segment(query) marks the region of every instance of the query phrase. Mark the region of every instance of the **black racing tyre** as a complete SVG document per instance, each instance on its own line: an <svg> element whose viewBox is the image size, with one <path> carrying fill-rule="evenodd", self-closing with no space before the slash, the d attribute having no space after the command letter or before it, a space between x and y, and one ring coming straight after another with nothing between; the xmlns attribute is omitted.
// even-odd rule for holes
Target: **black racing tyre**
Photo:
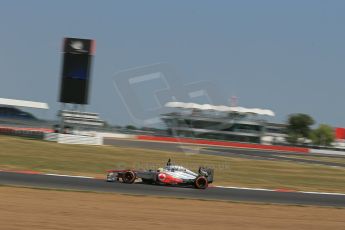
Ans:
<svg viewBox="0 0 345 230"><path fill-rule="evenodd" d="M194 184L195 188L200 189L206 189L208 186L208 180L203 176L199 176L199 178L198 176L194 182Z"/></svg>
<svg viewBox="0 0 345 230"><path fill-rule="evenodd" d="M136 174L132 171L129 171L125 172L122 176L123 183L131 184L134 183L134 182L136 178Z"/></svg>

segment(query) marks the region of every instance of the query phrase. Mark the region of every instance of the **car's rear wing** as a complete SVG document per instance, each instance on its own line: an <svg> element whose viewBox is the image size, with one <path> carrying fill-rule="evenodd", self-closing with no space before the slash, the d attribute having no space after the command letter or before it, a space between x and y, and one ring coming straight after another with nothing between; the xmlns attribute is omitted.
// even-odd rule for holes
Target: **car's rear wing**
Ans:
<svg viewBox="0 0 345 230"><path fill-rule="evenodd" d="M212 183L214 178L214 169L201 167L199 169L199 175L205 176L207 178L208 182L208 183Z"/></svg>

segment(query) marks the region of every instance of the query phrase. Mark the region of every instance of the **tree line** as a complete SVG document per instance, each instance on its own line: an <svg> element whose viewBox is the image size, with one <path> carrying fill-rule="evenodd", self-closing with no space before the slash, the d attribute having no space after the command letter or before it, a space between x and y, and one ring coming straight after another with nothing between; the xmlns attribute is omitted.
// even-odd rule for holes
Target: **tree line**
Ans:
<svg viewBox="0 0 345 230"><path fill-rule="evenodd" d="M291 114L288 118L287 135L287 141L292 144L301 144L306 143L309 139L314 145L330 146L335 139L334 132L332 127L326 124L320 124L317 128L313 129L310 127L315 124L315 120L309 115L300 113L298 114Z"/></svg>

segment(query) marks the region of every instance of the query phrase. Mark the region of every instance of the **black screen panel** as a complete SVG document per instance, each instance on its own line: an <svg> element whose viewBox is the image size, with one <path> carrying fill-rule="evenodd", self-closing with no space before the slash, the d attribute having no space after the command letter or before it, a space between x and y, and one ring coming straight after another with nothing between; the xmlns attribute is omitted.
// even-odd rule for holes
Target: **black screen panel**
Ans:
<svg viewBox="0 0 345 230"><path fill-rule="evenodd" d="M66 77L73 79L86 80L87 80L89 73L88 74L90 60L90 56L88 55L73 54L69 53L65 53L64 56L63 76Z"/></svg>
<svg viewBox="0 0 345 230"><path fill-rule="evenodd" d="M66 103L83 104L88 104L88 100L89 82L91 65L94 42L95 41L91 40L74 38L66 38L64 41L64 48L62 70L60 94L60 102Z"/></svg>

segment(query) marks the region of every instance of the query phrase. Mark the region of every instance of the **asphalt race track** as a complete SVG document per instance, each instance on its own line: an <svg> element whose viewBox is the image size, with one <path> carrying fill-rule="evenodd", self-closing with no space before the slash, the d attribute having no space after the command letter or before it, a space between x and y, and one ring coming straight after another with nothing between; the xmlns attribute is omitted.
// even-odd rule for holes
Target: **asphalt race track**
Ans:
<svg viewBox="0 0 345 230"><path fill-rule="evenodd" d="M5 185L33 187L85 191L104 192L139 195L151 195L168 197L191 198L195 199L218 200L254 202L286 204L309 205L326 206L345 207L345 195L325 194L304 193L296 192L285 192L258 190L254 190L227 188L211 187L205 190L200 190L192 188L171 187L167 186L149 185L137 183L133 184L125 184L117 182L113 183L106 182L106 180L57 176L40 175L30 174L23 174L11 172L0 172L0 184Z"/></svg>
<svg viewBox="0 0 345 230"><path fill-rule="evenodd" d="M325 155L309 153L296 153L290 152L288 153L271 151L259 150L240 149L232 148L221 147L201 146L203 148L195 149L196 145L192 145L184 143L176 143L158 142L144 141L130 140L106 138L103 143L107 145L112 145L122 147L144 148L147 149L160 150L176 152L193 152L199 154L203 154L223 156L244 158L256 160L262 160L285 161L299 163L309 164L313 164L329 166L336 167L345 167L344 163L331 162L322 160L326 157L329 158L334 158L345 159L345 156L339 156ZM294 156L304 156L303 160L302 158L294 158ZM313 159L308 159L309 155L315 158ZM319 160L315 160L316 157Z"/></svg>

